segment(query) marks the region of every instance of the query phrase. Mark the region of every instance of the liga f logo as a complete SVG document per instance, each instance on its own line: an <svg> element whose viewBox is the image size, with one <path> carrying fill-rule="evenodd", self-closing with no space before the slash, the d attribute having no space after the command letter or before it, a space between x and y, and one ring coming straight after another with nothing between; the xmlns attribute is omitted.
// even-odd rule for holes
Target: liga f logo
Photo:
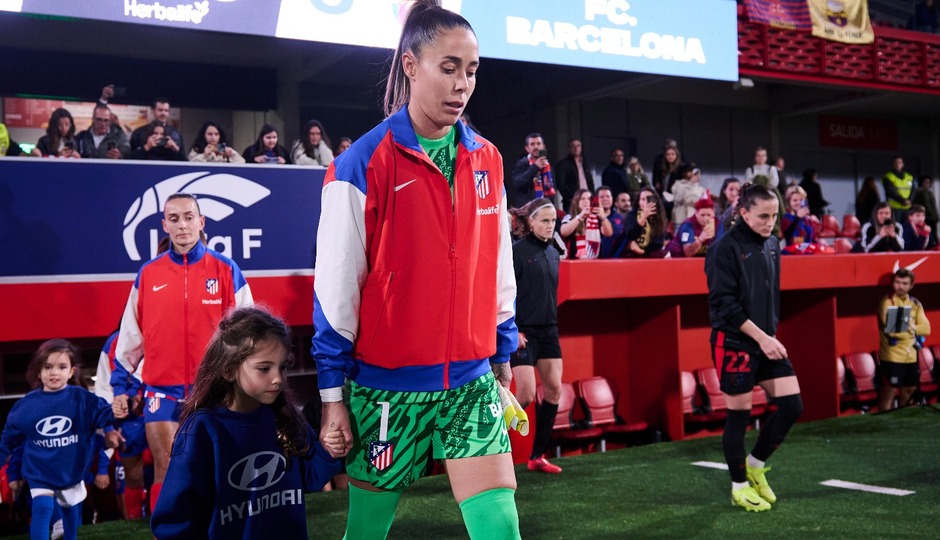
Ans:
<svg viewBox="0 0 940 540"><path fill-rule="evenodd" d="M280 453L269 451L265 451L249 455L235 463L228 472L228 481L233 488L244 491L258 491L266 489L278 483L285 473L286 469L286 458Z"/></svg>
<svg viewBox="0 0 940 540"><path fill-rule="evenodd" d="M220 222L234 213L235 209L224 201L234 202L245 208L252 206L272 193L268 188L245 178L230 174L211 174L207 172L193 172L172 177L164 180L149 188L131 204L124 220L123 239L125 250L132 261L141 261L141 256L135 241L136 231L141 222L152 216L162 212L167 199L174 193L185 193L199 197L199 205L202 214L216 222Z"/></svg>
<svg viewBox="0 0 940 540"><path fill-rule="evenodd" d="M56 415L43 418L35 426L36 430L40 435L48 437L57 437L69 432L72 425L71 419L65 416Z"/></svg>

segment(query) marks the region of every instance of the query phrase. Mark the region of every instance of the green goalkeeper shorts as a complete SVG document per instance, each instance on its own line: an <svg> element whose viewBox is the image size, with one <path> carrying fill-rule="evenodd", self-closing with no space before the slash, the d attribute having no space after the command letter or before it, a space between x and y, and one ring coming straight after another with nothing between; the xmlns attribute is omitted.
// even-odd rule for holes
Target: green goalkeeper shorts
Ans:
<svg viewBox="0 0 940 540"><path fill-rule="evenodd" d="M372 389L351 383L349 397L350 418L354 437L354 445L347 459L347 472L353 478L387 490L405 488L425 474L431 459L454 459L483 456L510 452L510 444L495 379L492 373L488 373L456 389L430 392L404 392Z"/></svg>

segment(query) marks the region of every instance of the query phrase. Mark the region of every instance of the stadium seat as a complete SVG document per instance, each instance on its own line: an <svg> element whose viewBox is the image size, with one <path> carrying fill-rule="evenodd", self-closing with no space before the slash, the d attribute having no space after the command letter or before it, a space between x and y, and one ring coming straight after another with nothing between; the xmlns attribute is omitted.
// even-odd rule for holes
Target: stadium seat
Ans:
<svg viewBox="0 0 940 540"><path fill-rule="evenodd" d="M704 391L713 413L720 412L723 418L726 414L727 406L723 393L720 388L720 382L717 371L714 367L696 369L696 379ZM752 404L751 417L757 420L767 411L768 405L768 401L766 393L761 387L755 385L752 395Z"/></svg>
<svg viewBox="0 0 940 540"><path fill-rule="evenodd" d="M854 246L854 241L844 237L834 239L833 246L836 254L851 253Z"/></svg>
<svg viewBox="0 0 940 540"><path fill-rule="evenodd" d="M715 367L701 368L695 371L696 380L703 390L703 403L707 397L707 408L714 413L720 412L724 416L727 410L727 405L723 394L720 389L720 382Z"/></svg>
<svg viewBox="0 0 940 540"><path fill-rule="evenodd" d="M689 371L681 371L681 381L683 412L683 418L686 432L690 433L704 429L711 431L721 428L726 417L726 411L712 412L706 408L702 402L702 397L704 393L699 387L694 374Z"/></svg>
<svg viewBox="0 0 940 540"><path fill-rule="evenodd" d="M820 238L823 236L822 231L823 233L823 228L822 224L819 219L815 216L810 214L808 218L814 229L814 234L816 238Z"/></svg>
<svg viewBox="0 0 940 540"><path fill-rule="evenodd" d="M616 413L617 400L611 384L606 378L598 376L587 378L573 382L575 393L584 409L586 426L601 428L604 434L601 440L601 452L606 451L606 436L611 435L624 435L648 432L649 428L647 422L627 422Z"/></svg>
<svg viewBox="0 0 940 540"><path fill-rule="evenodd" d="M837 377L838 384L840 397L845 393L845 382L846 372L844 363L840 357L836 357L836 361Z"/></svg>
<svg viewBox="0 0 940 540"><path fill-rule="evenodd" d="M878 392L876 384L877 366L873 356L869 353L849 353L844 357L846 374L845 381L845 392L842 397L843 403L866 412L877 400Z"/></svg>
<svg viewBox="0 0 940 540"><path fill-rule="evenodd" d="M834 238L840 236L840 227L837 219L833 216L829 214L824 214L822 217L822 230L819 237L826 238Z"/></svg>
<svg viewBox="0 0 940 540"><path fill-rule="evenodd" d="M859 220L855 215L849 214L844 214L842 229L838 236L844 238L849 238L853 240L857 240L860 238L861 224Z"/></svg>
<svg viewBox="0 0 940 540"><path fill-rule="evenodd" d="M920 372L919 389L929 401L930 395L936 393L938 388L938 384L934 378L933 372L934 372L936 358L930 348L925 347L919 350L918 359Z"/></svg>
<svg viewBox="0 0 940 540"><path fill-rule="evenodd" d="M563 383L555 421L553 426L552 439L555 444L556 457L560 457L563 443L572 443L578 446L583 447L593 442L600 442L604 431L600 428L585 428L583 422L575 419L576 394L571 383ZM541 403L544 395L542 385L538 385L536 395L537 403Z"/></svg>

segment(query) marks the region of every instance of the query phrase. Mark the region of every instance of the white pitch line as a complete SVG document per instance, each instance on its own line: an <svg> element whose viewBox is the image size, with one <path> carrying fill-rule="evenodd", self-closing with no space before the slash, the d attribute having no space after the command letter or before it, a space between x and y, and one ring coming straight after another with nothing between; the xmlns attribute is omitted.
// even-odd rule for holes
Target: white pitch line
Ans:
<svg viewBox="0 0 940 540"><path fill-rule="evenodd" d="M690 464L697 466L708 468L719 469L724 470L728 470L728 465L724 463L705 461L698 461Z"/></svg>
<svg viewBox="0 0 940 540"><path fill-rule="evenodd" d="M832 479L820 483L826 486L863 491L883 494L897 496L904 496L916 493L915 491L904 490L900 489L877 486Z"/></svg>

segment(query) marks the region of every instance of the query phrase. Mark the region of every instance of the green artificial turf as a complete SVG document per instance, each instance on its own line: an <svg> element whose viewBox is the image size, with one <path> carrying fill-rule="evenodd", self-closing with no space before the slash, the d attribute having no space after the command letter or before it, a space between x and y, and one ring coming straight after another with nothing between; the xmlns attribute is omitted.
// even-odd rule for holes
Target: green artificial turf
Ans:
<svg viewBox="0 0 940 540"><path fill-rule="evenodd" d="M774 470L767 475L779 498L771 511L751 514L729 503L730 480L726 471L690 465L695 461L723 462L719 437L658 444L555 460L565 471L556 477L517 468L518 491L516 497L523 537L532 539L697 538L936 538L940 532L940 409L921 406L886 414L845 417L797 425L770 463ZM466 538L466 532L444 476L423 479L404 493L389 538ZM307 496L308 525L312 538L342 539L346 518L347 496L344 491ZM79 538L148 538L146 527L140 524L108 523L81 528ZM911 495L901 497L821 486L820 482L833 479L916 491ZM757 435L748 433L749 448Z"/></svg>

